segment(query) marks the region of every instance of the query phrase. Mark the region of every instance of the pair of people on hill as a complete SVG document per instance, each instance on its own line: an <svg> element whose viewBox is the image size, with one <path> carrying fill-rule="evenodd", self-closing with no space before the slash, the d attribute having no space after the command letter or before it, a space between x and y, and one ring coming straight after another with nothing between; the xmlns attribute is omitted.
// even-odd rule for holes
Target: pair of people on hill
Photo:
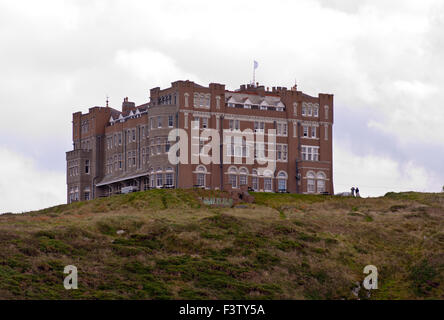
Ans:
<svg viewBox="0 0 444 320"><path fill-rule="evenodd" d="M358 187L354 188L356 187L352 187L351 190L351 195L354 197L360 197L359 190L359 188Z"/></svg>

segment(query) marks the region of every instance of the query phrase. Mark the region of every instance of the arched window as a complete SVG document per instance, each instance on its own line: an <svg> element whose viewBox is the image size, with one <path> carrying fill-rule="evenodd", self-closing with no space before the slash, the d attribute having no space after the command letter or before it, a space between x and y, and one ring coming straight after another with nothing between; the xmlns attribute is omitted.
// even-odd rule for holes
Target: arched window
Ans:
<svg viewBox="0 0 444 320"><path fill-rule="evenodd" d="M228 171L229 173L229 183L231 184L232 188L237 188L237 177L238 171L236 167L230 167Z"/></svg>
<svg viewBox="0 0 444 320"><path fill-rule="evenodd" d="M248 183L248 169L243 167L244 168L240 168L239 173L240 173L239 180L239 184L242 185L247 185Z"/></svg>
<svg viewBox="0 0 444 320"><path fill-rule="evenodd" d="M199 107L199 93L194 93L194 95L193 104L195 108Z"/></svg>
<svg viewBox="0 0 444 320"><path fill-rule="evenodd" d="M184 95L184 103L185 107L189 107L189 95L190 94L186 93Z"/></svg>
<svg viewBox="0 0 444 320"><path fill-rule="evenodd" d="M259 179L257 175L258 175L257 169L252 169L252 189L256 191L259 190Z"/></svg>
<svg viewBox="0 0 444 320"><path fill-rule="evenodd" d="M207 171L205 166L201 165L196 168L197 176L197 186L204 187L206 186L206 173Z"/></svg>
<svg viewBox="0 0 444 320"><path fill-rule="evenodd" d="M286 191L287 189L287 182L288 176L286 172L284 171L280 171L277 176L278 182L278 191Z"/></svg>
<svg viewBox="0 0 444 320"><path fill-rule="evenodd" d="M309 171L306 175L307 181L307 192L310 193L315 193L315 174L313 172Z"/></svg>
<svg viewBox="0 0 444 320"><path fill-rule="evenodd" d="M266 169L263 173L264 177L264 191L267 192L272 192L273 190L273 172L271 171Z"/></svg>
<svg viewBox="0 0 444 320"><path fill-rule="evenodd" d="M325 179L326 181L326 176L324 172L318 172L317 175L317 193L321 193L326 191L326 184Z"/></svg>

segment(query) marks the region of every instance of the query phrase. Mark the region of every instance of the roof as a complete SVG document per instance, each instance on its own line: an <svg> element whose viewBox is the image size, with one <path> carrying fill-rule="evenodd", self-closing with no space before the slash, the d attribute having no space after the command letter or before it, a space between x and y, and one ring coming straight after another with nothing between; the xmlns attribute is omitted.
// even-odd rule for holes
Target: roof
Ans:
<svg viewBox="0 0 444 320"><path fill-rule="evenodd" d="M247 100L252 103L250 104L257 105L278 106L282 106L282 104L281 100L279 96L261 96L257 94L242 93L232 92L228 93L227 91L226 96L226 102L244 104Z"/></svg>

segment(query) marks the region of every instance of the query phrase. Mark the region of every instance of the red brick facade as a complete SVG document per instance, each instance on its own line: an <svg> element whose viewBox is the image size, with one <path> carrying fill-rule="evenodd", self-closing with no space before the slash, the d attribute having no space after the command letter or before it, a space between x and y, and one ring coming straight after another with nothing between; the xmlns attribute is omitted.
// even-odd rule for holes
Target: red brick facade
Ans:
<svg viewBox="0 0 444 320"><path fill-rule="evenodd" d="M333 95L323 93L314 98L292 88L279 87L270 89L257 85L244 85L234 91L225 90L225 85L212 83L205 87L190 81L175 81L168 89L153 88L150 92L150 102L137 107L125 97L121 111L106 107L91 107L86 115L79 112L73 114L73 151L67 152L67 202L90 199L122 192L122 188L131 186L135 190L163 187L191 188L198 186L207 188L228 190L248 187L257 191L304 193L333 193L332 152ZM223 130L242 131L246 129L267 134L269 129L276 129L276 171L261 175L256 174L258 167L265 167L255 162L248 165L242 156L254 151L246 147L228 151L223 148ZM208 128L216 129L220 136L220 152L237 155L242 163L234 164L234 156L229 163L191 164L192 150L191 133L193 120L199 119L199 133ZM175 142L168 142L168 133L175 128L183 129L188 135L188 163L171 164L168 159L168 151Z"/></svg>

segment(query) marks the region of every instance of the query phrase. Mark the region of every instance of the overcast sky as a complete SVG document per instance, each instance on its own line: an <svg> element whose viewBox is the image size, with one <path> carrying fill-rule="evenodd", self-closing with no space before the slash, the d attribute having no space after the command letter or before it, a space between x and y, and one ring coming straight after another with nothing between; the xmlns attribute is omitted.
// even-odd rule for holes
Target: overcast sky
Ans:
<svg viewBox="0 0 444 320"><path fill-rule="evenodd" d="M172 81L189 79L207 86L211 82L225 83L229 90L251 81L253 60L259 61L256 79L266 86L291 86L297 81L298 89L312 95L322 92L334 94L335 121L334 128L334 172L335 192L346 191L353 185L359 186L363 196L378 196L390 191L404 191L408 190L438 192L444 184L444 2L439 0L388 0L208 1L100 1L88 0L66 1L36 1L0 0L0 212L20 212L66 202L65 152L71 149L71 127L72 113L78 111L86 112L90 106L104 106L106 97L110 96L110 106L119 109L124 96L139 104L147 102L150 88L168 86Z"/></svg>

